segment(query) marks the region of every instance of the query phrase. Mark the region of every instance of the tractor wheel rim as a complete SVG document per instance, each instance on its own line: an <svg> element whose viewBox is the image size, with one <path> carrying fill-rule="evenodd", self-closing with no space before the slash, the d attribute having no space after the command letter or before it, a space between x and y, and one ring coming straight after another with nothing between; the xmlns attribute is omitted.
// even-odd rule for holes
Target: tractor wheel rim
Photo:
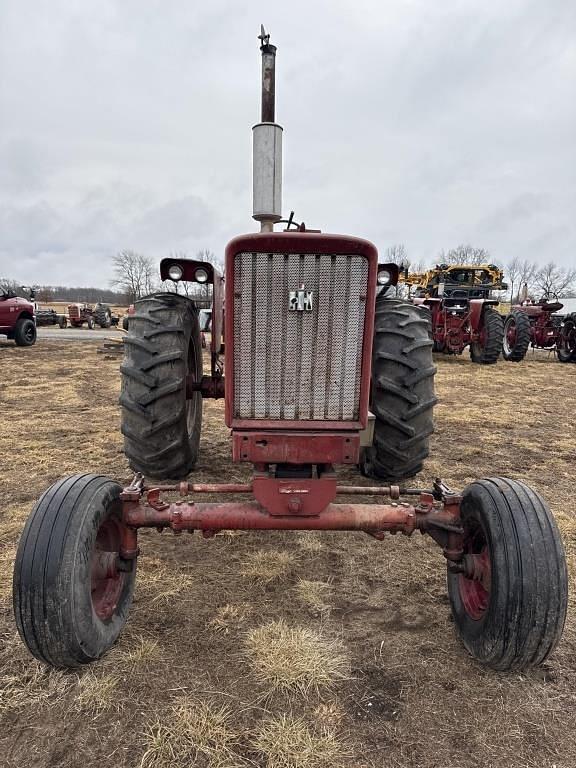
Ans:
<svg viewBox="0 0 576 768"><path fill-rule="evenodd" d="M509 320L507 324L506 331L504 338L504 344L505 352L509 353L514 346L516 341L516 325L513 320Z"/></svg>
<svg viewBox="0 0 576 768"><path fill-rule="evenodd" d="M481 620L487 611L490 602L491 570L491 561L489 548L483 531L480 525L476 525L465 531L464 542L464 555L468 562L471 575L459 573L458 582L460 598L465 611L472 620L477 621Z"/></svg>
<svg viewBox="0 0 576 768"><path fill-rule="evenodd" d="M564 337L566 342L565 346L566 350L572 353L576 352L576 325L571 322L566 324L567 328L565 332Z"/></svg>
<svg viewBox="0 0 576 768"><path fill-rule="evenodd" d="M120 523L112 518L103 522L98 531L91 561L91 597L94 610L97 616L102 620L109 620L115 612L123 590L126 574L118 569L118 561L120 553L121 535Z"/></svg>

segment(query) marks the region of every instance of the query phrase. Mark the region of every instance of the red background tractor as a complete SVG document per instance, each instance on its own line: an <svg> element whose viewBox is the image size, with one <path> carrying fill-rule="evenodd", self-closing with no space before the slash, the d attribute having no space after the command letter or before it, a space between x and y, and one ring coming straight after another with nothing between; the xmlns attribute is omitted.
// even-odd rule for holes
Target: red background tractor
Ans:
<svg viewBox="0 0 576 768"><path fill-rule="evenodd" d="M513 306L505 321L503 348L503 358L513 362L518 362L524 359L529 347L545 349L555 349L560 362L576 362L576 313L559 315L564 306L560 301L544 298L535 304L527 300Z"/></svg>
<svg viewBox="0 0 576 768"><path fill-rule="evenodd" d="M403 278L406 283L416 287L412 299L415 304L426 305L430 310L434 351L460 355L468 346L472 362L484 364L496 363L501 352L503 333L503 318L495 308L499 302L492 295L492 291L505 289L502 273L495 265L453 265L441 264L425 273L405 274Z"/></svg>

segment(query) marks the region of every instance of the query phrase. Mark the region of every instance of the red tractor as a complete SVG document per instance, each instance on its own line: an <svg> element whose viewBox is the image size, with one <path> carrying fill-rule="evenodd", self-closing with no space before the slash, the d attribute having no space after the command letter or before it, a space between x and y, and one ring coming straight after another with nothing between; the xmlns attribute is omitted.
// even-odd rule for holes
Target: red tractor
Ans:
<svg viewBox="0 0 576 768"><path fill-rule="evenodd" d="M460 355L468 346L472 362L483 364L496 364L501 351L504 331L502 315L494 308L500 302L492 297L492 291L506 289L501 270L492 264L474 265L454 265L440 264L425 273L404 274L401 279L409 285L416 287L411 299L415 304L424 305L430 308L434 351L447 354Z"/></svg>
<svg viewBox="0 0 576 768"><path fill-rule="evenodd" d="M560 362L576 362L576 313L559 315L564 306L555 296L551 302L547 296L535 304L526 298L521 304L513 306L505 321L503 347L503 358L513 362L518 362L524 359L529 347L550 350L554 349Z"/></svg>
<svg viewBox="0 0 576 768"><path fill-rule="evenodd" d="M14 340L17 346L25 347L35 345L36 339L35 306L30 300L18 296L14 291L5 289L0 287L0 335L6 335L9 340Z"/></svg>
<svg viewBox="0 0 576 768"><path fill-rule="evenodd" d="M87 327L92 330L95 326L95 321L93 315L93 309L90 305L82 303L76 303L68 305L68 314L71 326L75 328L79 328L86 323Z"/></svg>
<svg viewBox="0 0 576 768"><path fill-rule="evenodd" d="M126 621L132 598L139 554L138 531L143 528L198 532L209 538L222 529L359 531L381 540L389 533L426 533L440 548L447 564L448 591L456 629L472 656L499 671L539 665L554 649L563 630L567 599L567 576L564 552L554 518L540 494L518 481L494 477L474 482L458 493L437 480L420 490L398 482L420 469L432 428L433 368L428 311L389 295L399 276L395 264L379 264L376 247L362 238L308 232L303 225L275 232L280 215L281 128L274 122L274 47L262 30L263 94L262 122L254 127L254 215L262 231L232 239L225 251L225 279L211 263L174 258L161 261L160 278L212 285L211 372L203 371L198 308L190 299L178 293L161 293L136 302L125 341L121 401L125 451L136 474L126 486L100 475L85 473L58 480L38 500L21 537L14 572L14 611L20 636L35 658L59 667L77 667L98 659L114 644ZM189 477L198 456L203 398L225 398L225 420L232 433L232 458L253 465L253 478L247 483L200 483ZM390 478L386 485L341 485L334 468L337 464L362 465L365 472ZM246 501L202 501L202 494L245 496ZM378 504L352 503L365 496L378 496ZM181 494L180 502L167 498L166 493Z"/></svg>

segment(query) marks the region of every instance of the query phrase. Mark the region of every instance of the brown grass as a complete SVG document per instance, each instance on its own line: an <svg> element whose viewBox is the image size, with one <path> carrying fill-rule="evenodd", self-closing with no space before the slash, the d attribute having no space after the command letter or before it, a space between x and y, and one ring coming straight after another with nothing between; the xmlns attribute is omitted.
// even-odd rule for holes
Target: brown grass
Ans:
<svg viewBox="0 0 576 768"><path fill-rule="evenodd" d="M333 591L331 583L317 580L299 579L294 588L298 600L310 609L315 615L326 615L331 610L331 600L333 595Z"/></svg>
<svg viewBox="0 0 576 768"><path fill-rule="evenodd" d="M194 765L200 768L230 768L247 764L238 751L241 743L240 737L236 730L234 713L227 707L201 701L185 701L172 708L161 721L157 721L148 728L145 736L146 750L140 762L140 768L189 768Z"/></svg>
<svg viewBox="0 0 576 768"><path fill-rule="evenodd" d="M76 701L80 709L84 710L92 714L98 714L105 710L112 709L119 710L121 707L121 701L118 692L118 686L119 680L117 676L106 674L96 674L93 670L89 670L79 679L78 692Z"/></svg>
<svg viewBox="0 0 576 768"><path fill-rule="evenodd" d="M264 767L323 752L325 728L341 748L326 759L349 768L570 768L576 765L576 521L573 497L576 432L576 366L563 365L536 353L519 365L473 366L467 358L437 358L437 429L424 473L413 482L425 485L437 474L456 489L480 476L508 475L533 484L548 500L560 528L567 553L571 590L569 614L562 643L542 668L522 675L496 674L471 661L455 635L446 596L445 569L441 553L427 537L387 537L382 543L357 533L251 533L207 539L142 533L135 601L128 624L115 648L90 669L69 674L47 669L32 659L17 637L11 610L11 574L18 538L34 502L50 483L67 474L91 470L122 481L131 477L122 450L117 401L119 388L118 361L102 360L92 343L42 341L27 351L0 340L0 489L0 765L12 768L133 768L144 760L152 767L219 764ZM200 481L247 482L250 468L231 463L229 434L223 423L223 403L206 401L200 459L194 478ZM344 661L333 678L325 668L318 688L289 669L302 663L302 629L320 639L323 650L335 637ZM287 737L296 718L313 743ZM340 482L358 484L357 472L352 467L339 469ZM214 740L199 737L207 720ZM255 705L266 694L266 714ZM278 637L297 638L287 646Z"/></svg>
<svg viewBox="0 0 576 768"><path fill-rule="evenodd" d="M241 604L227 604L218 608L215 614L208 625L217 632L221 632L227 634L239 629L246 621L253 611L249 603Z"/></svg>
<svg viewBox="0 0 576 768"><path fill-rule="evenodd" d="M265 757L265 768L338 768L350 754L345 744L336 735L334 730L325 726L311 728L302 717L296 717L282 714L275 717L269 717L262 721L255 731L252 743L255 750Z"/></svg>
<svg viewBox="0 0 576 768"><path fill-rule="evenodd" d="M264 584L270 584L277 581L285 579L293 570L297 562L295 556L287 551L261 550L248 555L241 566L240 572L242 576Z"/></svg>
<svg viewBox="0 0 576 768"><path fill-rule="evenodd" d="M29 662L24 670L16 667L11 671L10 664L4 659L0 676L0 714L10 711L18 710L25 707L40 707L58 702L74 686L75 680L73 675L59 670L55 670L35 661Z"/></svg>
<svg viewBox="0 0 576 768"><path fill-rule="evenodd" d="M350 662L348 654L340 640L328 637L316 630L305 627L289 625L284 620L276 620L260 626L249 632L246 639L247 656L255 677L270 692L297 693L306 697L312 692L317 694L321 689L330 688L348 677L350 672Z"/></svg>

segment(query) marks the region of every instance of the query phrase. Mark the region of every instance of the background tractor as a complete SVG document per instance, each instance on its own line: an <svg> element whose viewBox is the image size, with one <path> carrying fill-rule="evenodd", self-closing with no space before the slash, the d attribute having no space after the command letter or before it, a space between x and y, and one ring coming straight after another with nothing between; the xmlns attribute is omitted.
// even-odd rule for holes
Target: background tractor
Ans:
<svg viewBox="0 0 576 768"><path fill-rule="evenodd" d="M501 352L504 329L502 316L495 308L500 302L492 296L492 292L506 289L502 271L494 265L451 265L441 264L423 273L405 273L400 277L409 287L414 304L428 306L431 314L431 332L435 351L447 354L461 354L468 345L472 362L484 364L496 363Z"/></svg>
<svg viewBox="0 0 576 768"><path fill-rule="evenodd" d="M73 327L81 327L85 322L89 329L93 329L97 324L102 328L108 328L112 325L117 325L119 321L118 316L114 315L109 305L99 302L93 308L90 304L80 303L76 303L68 306L68 311L70 322Z"/></svg>
<svg viewBox="0 0 576 768"><path fill-rule="evenodd" d="M518 362L524 359L529 347L551 350L555 349L560 362L576 362L576 313L560 314L565 305L555 297L545 297L536 303L527 298L527 291L525 287L522 303L513 306L505 321L503 347L503 358L513 362Z"/></svg>
<svg viewBox="0 0 576 768"><path fill-rule="evenodd" d="M376 246L360 238L307 231L303 225L277 233L273 226L281 220L281 127L274 122L275 49L262 29L262 121L254 127L254 216L262 231L234 238L225 249L225 279L211 263L177 258L161 261L160 278L212 285L210 372L204 372L198 308L188 297L172 291L137 300L125 340L121 402L125 452L136 474L127 486L90 472L65 478L50 486L32 511L20 541L14 572L14 611L20 636L35 657L58 667L77 667L99 658L113 645L126 621L135 585L139 528L199 532L208 538L223 530L314 530L363 532L380 541L389 533L426 533L440 548L446 561L448 589L455 627L468 651L481 662L501 671L540 665L560 640L566 612L567 580L565 558L556 524L544 500L526 484L502 478L479 479L457 494L438 479L422 490L394 483L383 485L342 485L335 465L363 465L366 472L398 479L415 474L427 453L434 406L432 348L428 310L387 295L399 276L395 264L379 264ZM188 478L198 457L203 398L225 398L225 421L231 432L233 460L253 465L251 482L200 483ZM356 497L377 497L377 503L354 503ZM375 416L374 434L370 430L369 406ZM201 501L203 494L217 495L217 501Z"/></svg>

